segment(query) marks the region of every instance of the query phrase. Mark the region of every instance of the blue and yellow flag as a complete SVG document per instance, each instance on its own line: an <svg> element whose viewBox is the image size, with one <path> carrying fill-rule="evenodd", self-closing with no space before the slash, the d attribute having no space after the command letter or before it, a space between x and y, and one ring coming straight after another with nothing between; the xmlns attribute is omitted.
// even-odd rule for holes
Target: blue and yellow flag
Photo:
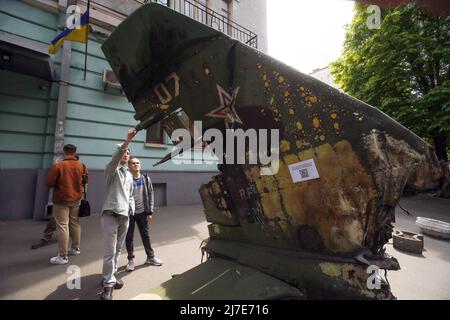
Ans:
<svg viewBox="0 0 450 320"><path fill-rule="evenodd" d="M51 54L55 54L61 47L65 39L66 40L75 41L77 42L86 43L88 38L89 11L89 6L85 13L81 16L80 21L80 28L74 28L72 29L66 28L58 35L51 41L51 45L49 46L48 51Z"/></svg>

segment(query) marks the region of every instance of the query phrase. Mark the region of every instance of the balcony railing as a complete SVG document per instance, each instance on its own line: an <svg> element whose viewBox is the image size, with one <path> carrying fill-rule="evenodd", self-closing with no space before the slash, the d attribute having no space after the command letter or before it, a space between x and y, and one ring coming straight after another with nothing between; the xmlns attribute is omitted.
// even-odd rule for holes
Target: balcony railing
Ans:
<svg viewBox="0 0 450 320"><path fill-rule="evenodd" d="M226 34L235 39L255 48L258 48L257 35L253 32L246 28L231 20L227 17L209 8L205 5L195 0L147 0L143 3L154 2L159 3L167 6L176 11Z"/></svg>

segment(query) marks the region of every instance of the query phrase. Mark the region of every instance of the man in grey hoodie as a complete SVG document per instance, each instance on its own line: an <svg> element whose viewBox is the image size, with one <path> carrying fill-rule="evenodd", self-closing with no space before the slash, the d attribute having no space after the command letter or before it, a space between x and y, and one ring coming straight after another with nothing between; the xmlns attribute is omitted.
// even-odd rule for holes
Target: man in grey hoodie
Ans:
<svg viewBox="0 0 450 320"><path fill-rule="evenodd" d="M104 289L101 295L101 300L112 300L113 289L120 289L123 285L122 281L116 278L117 265L125 239L129 223L129 216L134 214L135 205L133 195L133 176L129 171L127 165L130 153L128 146L131 141L137 133L136 129L130 129L127 134L127 138L122 144L118 146L110 162L106 165L105 176L106 188L105 197L102 209L102 215L101 220L104 237L104 252L102 276L102 282Z"/></svg>

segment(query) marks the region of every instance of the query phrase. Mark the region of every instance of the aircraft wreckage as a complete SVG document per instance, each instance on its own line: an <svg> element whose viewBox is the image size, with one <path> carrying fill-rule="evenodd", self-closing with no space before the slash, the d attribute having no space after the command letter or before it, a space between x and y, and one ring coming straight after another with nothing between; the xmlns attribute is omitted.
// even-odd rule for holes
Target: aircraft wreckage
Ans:
<svg viewBox="0 0 450 320"><path fill-rule="evenodd" d="M170 136L175 129L184 128L193 131L193 121L202 121L202 132L214 128L226 135L226 129L279 130L279 141L269 141L270 152L277 153L276 170L271 174L260 174L267 164L229 164L225 161L218 166L220 173L199 189L209 230L209 237L202 249L209 256L205 262L145 293L139 298L186 299L394 299L384 274L372 270L397 270L401 267L396 259L387 255L383 247L392 236L395 209L405 187L420 193L438 187L444 174L434 152L426 142L379 110L337 90L205 25L161 5L150 3L135 11L115 29L102 48L128 99L135 109L135 119L141 121L136 129L145 129L159 121ZM247 146L246 158L256 152ZM172 158L171 153L160 162ZM270 147L279 144L279 150Z"/></svg>

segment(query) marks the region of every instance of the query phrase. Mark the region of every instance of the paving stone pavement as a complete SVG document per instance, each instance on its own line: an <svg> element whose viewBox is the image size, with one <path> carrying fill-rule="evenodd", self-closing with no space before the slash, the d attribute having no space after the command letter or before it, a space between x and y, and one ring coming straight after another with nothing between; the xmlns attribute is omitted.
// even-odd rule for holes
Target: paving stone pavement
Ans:
<svg viewBox="0 0 450 320"><path fill-rule="evenodd" d="M57 246L56 242L35 250L30 249L31 244L40 238L46 223L42 221L25 220L13 221L0 221L0 299L31 299L35 300L50 299L72 299L99 300L103 247L99 215L81 218L82 230L82 241L81 254L77 256L70 256L68 265L50 265L49 258L57 254ZM152 245L158 258L164 261L164 265L160 267L144 265L145 254L137 229L135 235L136 270L130 273L124 271L127 260L125 247L119 265L119 277L124 281L124 288L114 291L114 299L129 299L170 279L172 275L179 274L192 268L201 262L200 242L208 237L207 225L201 205L159 208L150 227ZM425 236L424 241L425 250L421 256L398 251L392 247L392 240L386 246L387 252L398 259L402 270L388 273L388 278L395 296L399 299L450 299L450 241ZM416 216L424 216L450 222L450 199L441 199L426 194L402 199L401 206L412 213L409 215L397 207L395 227L401 230L419 232L415 222ZM73 270L81 272L80 289L68 289L67 282L75 284Z"/></svg>

